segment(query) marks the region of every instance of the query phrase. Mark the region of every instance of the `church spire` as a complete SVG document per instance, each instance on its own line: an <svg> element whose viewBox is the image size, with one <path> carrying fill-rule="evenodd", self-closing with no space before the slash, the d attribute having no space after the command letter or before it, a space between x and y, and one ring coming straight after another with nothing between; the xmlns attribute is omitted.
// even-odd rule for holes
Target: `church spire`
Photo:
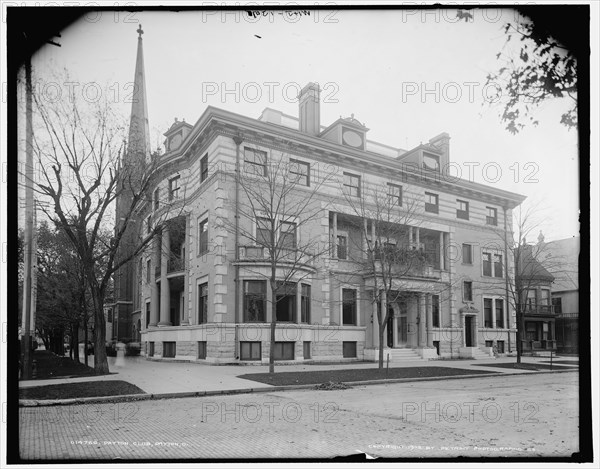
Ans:
<svg viewBox="0 0 600 469"><path fill-rule="evenodd" d="M143 43L142 36L144 32L141 23L137 29L138 37L138 42L137 53L132 100L128 146L128 158L135 159L141 158L143 162L149 157L150 151L150 138L146 90L143 52Z"/></svg>

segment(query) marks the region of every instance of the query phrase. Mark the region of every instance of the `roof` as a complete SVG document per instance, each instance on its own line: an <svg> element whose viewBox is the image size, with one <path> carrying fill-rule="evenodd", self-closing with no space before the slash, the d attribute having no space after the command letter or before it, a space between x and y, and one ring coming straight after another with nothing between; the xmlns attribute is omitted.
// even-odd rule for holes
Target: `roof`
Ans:
<svg viewBox="0 0 600 469"><path fill-rule="evenodd" d="M532 254L533 246L531 245L524 245L521 252L522 252L520 261L522 267L517 272L517 277L540 281L553 282L555 278L542 264L543 260ZM516 250L514 256L518 257L520 251ZM519 259L514 259L516 263Z"/></svg>

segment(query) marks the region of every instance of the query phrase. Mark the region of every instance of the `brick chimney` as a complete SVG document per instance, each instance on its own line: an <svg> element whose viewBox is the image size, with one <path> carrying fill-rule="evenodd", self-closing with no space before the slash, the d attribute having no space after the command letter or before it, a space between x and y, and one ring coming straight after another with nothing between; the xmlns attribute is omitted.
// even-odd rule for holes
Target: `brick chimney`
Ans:
<svg viewBox="0 0 600 469"><path fill-rule="evenodd" d="M320 132L320 89L318 84L310 82L301 90L299 98L299 130L310 135L318 135Z"/></svg>

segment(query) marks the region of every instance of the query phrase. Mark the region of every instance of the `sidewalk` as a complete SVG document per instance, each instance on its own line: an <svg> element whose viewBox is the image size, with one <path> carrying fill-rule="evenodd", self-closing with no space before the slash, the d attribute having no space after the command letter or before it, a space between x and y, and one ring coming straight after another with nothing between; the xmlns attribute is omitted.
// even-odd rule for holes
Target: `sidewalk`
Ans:
<svg viewBox="0 0 600 469"><path fill-rule="evenodd" d="M245 389L268 388L273 386L237 377L238 375L268 372L268 365L210 365L203 363L166 362L146 360L145 357L124 357L124 366L116 366L116 357L108 357L110 375L75 378L64 378L44 380L19 381L19 388L90 381L122 380L137 386L147 393L152 394L228 391ZM463 369L473 369L501 374L541 373L532 371L490 367L479 365L501 363L515 363L516 357L479 360L424 360L390 363L390 368L405 367L447 367ZM363 363L345 364L310 365L306 364L276 365L275 372L295 372L358 368L376 368L376 363ZM549 357L523 357L523 363L539 363L549 364ZM574 369L570 367L556 365L556 369ZM561 358L560 361L569 360L578 363L577 359ZM93 366L93 356L89 356L89 363Z"/></svg>

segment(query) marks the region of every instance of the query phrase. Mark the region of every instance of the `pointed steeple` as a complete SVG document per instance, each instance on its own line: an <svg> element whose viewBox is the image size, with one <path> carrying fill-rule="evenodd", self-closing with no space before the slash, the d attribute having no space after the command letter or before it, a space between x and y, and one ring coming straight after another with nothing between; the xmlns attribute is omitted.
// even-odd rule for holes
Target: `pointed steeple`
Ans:
<svg viewBox="0 0 600 469"><path fill-rule="evenodd" d="M150 156L150 139L148 115L143 52L142 25L140 24L137 30L138 38L137 54L135 71L129 134L127 153L130 160L135 160L142 159L143 162Z"/></svg>

